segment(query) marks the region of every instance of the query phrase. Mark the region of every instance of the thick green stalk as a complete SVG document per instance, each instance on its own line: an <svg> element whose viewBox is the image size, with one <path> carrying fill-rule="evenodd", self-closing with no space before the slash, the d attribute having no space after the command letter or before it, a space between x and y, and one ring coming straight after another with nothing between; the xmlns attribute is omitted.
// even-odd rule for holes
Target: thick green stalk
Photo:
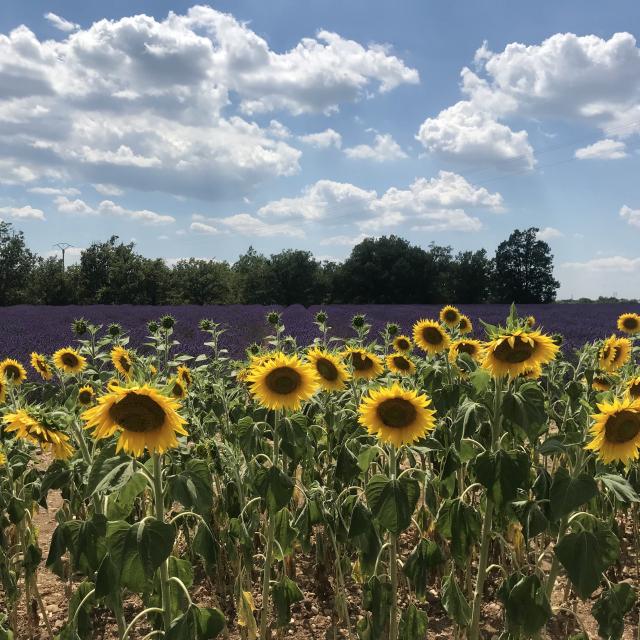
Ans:
<svg viewBox="0 0 640 640"><path fill-rule="evenodd" d="M398 614L397 593L398 587L397 564L397 534L391 532L390 537L390 566L391 594L392 598L390 615L389 640L397 640L398 634ZM395 445L391 445L390 452L390 475L392 480L396 480L397 470L397 454Z"/></svg>
<svg viewBox="0 0 640 640"><path fill-rule="evenodd" d="M488 555L494 511L494 502L487 494L485 512L481 535L481 542L480 551L472 611L472 618L468 636L469 640L479 640L479 632L483 592L487 571ZM499 446L502 422L501 406L502 402L502 379L495 379L495 389L493 413L491 447L492 453Z"/></svg>
<svg viewBox="0 0 640 640"><path fill-rule="evenodd" d="M160 522L164 522L164 508L162 478L162 469L161 456L157 453L153 453L153 460L154 501L156 519ZM161 587L162 613L165 632L169 630L171 622L170 597L170 588L168 578L168 565L166 559L160 566L160 581Z"/></svg>

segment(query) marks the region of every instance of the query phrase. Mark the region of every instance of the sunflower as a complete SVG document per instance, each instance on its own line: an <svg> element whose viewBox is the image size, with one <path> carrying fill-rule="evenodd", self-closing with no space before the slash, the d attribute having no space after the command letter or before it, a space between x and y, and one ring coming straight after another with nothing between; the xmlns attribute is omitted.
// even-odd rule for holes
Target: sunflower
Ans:
<svg viewBox="0 0 640 640"><path fill-rule="evenodd" d="M459 333L464 334L471 333L473 330L473 326L471 321L469 317L461 313L460 318L458 325Z"/></svg>
<svg viewBox="0 0 640 640"><path fill-rule="evenodd" d="M15 385L21 385L26 379L27 375L24 366L16 360L8 358L0 362L0 380L12 382Z"/></svg>
<svg viewBox="0 0 640 640"><path fill-rule="evenodd" d="M157 375L158 371L156 366L152 364L149 364L149 371L152 376L153 376Z"/></svg>
<svg viewBox="0 0 640 640"><path fill-rule="evenodd" d="M187 389L185 383L180 378L176 377L176 378L169 382L169 388L171 396L179 400L181 400L185 398L187 394Z"/></svg>
<svg viewBox="0 0 640 640"><path fill-rule="evenodd" d="M591 386L595 391L605 392L610 390L612 385L610 381L604 376L599 376L597 375L593 377Z"/></svg>
<svg viewBox="0 0 640 640"><path fill-rule="evenodd" d="M435 411L428 408L432 401L425 395L411 390L403 389L398 383L394 383L391 387L372 390L359 406L359 422L372 434L377 436L380 440L391 443L398 447L404 444L409 444L417 440L435 427Z"/></svg>
<svg viewBox="0 0 640 640"><path fill-rule="evenodd" d="M394 338L392 345L396 352L405 353L410 352L413 347L411 340L408 336L402 334Z"/></svg>
<svg viewBox="0 0 640 640"><path fill-rule="evenodd" d="M534 367L543 365L554 359L559 349L550 336L545 335L537 331L524 332L521 328L513 331L503 333L485 345L482 366L489 371L495 377L507 376L516 377L530 370Z"/></svg>
<svg viewBox="0 0 640 640"><path fill-rule="evenodd" d="M640 376L638 376L633 378L627 382L627 394L632 398L636 399L640 399Z"/></svg>
<svg viewBox="0 0 640 640"><path fill-rule="evenodd" d="M584 448L597 452L600 459L605 463L616 461L621 461L627 464L631 461L638 458L640 445L640 400L627 397L623 399L616 399L611 403L596 404L599 412L591 416L595 421L590 430L593 439Z"/></svg>
<svg viewBox="0 0 640 640"><path fill-rule="evenodd" d="M73 455L74 450L69 443L69 439L66 434L51 426L45 424L34 417L26 410L21 409L13 413L6 414L3 419L6 426L4 431L11 432L15 432L17 437L36 445L40 445L43 451L51 451L56 459L67 459Z"/></svg>
<svg viewBox="0 0 640 640"><path fill-rule="evenodd" d="M53 377L53 373L44 355L34 352L33 352L30 359L31 365L40 375L44 381L50 380Z"/></svg>
<svg viewBox="0 0 640 640"><path fill-rule="evenodd" d="M541 377L542 373L542 367L538 364L536 364L526 368L519 376L528 380L536 380Z"/></svg>
<svg viewBox="0 0 640 640"><path fill-rule="evenodd" d="M343 353L344 359L350 364L352 373L354 379L372 379L377 377L384 371L382 361L377 355L370 351L361 348L353 347L347 347Z"/></svg>
<svg viewBox="0 0 640 640"><path fill-rule="evenodd" d="M5 381L1 378L0 379L0 403L4 403L6 396L6 385Z"/></svg>
<svg viewBox="0 0 640 640"><path fill-rule="evenodd" d="M392 353L386 357L386 361L387 367L391 372L406 376L414 374L416 370L416 367L413 361L406 355L402 353Z"/></svg>
<svg viewBox="0 0 640 640"><path fill-rule="evenodd" d="M349 372L339 358L325 350L317 348L313 348L307 352L306 357L315 369L318 376L321 387L327 391L340 390L344 389L349 378Z"/></svg>
<svg viewBox="0 0 640 640"><path fill-rule="evenodd" d="M114 392L122 388L119 380L115 378L112 378L106 383L106 387L109 392Z"/></svg>
<svg viewBox="0 0 640 640"><path fill-rule="evenodd" d="M7 458L5 453L4 452L0 450L0 468L6 466L7 462Z"/></svg>
<svg viewBox="0 0 640 640"><path fill-rule="evenodd" d="M536 323L536 319L533 315L529 315L525 320L525 323L528 328L532 328L534 327Z"/></svg>
<svg viewBox="0 0 640 640"><path fill-rule="evenodd" d="M314 366L304 362L296 355L287 355L279 351L262 364L252 368L247 378L251 385L250 390L260 404L269 409L288 409L295 410L299 409L303 401L312 397L317 390L319 385L318 375Z"/></svg>
<svg viewBox="0 0 640 640"><path fill-rule="evenodd" d="M454 306L448 305L441 309L439 316L441 322L451 328L455 328L460 323L461 314L459 310Z"/></svg>
<svg viewBox="0 0 640 640"><path fill-rule="evenodd" d="M180 406L178 401L163 394L149 385L128 388L120 388L99 398L97 405L83 412L82 417L86 422L85 429L93 429L93 436L98 439L111 437L115 433L119 433L116 452L123 450L137 458L147 449L151 452L162 453L178 445L177 435L188 435L183 426L187 421L177 413Z"/></svg>
<svg viewBox="0 0 640 640"><path fill-rule="evenodd" d="M133 374L133 359L130 351L120 345L113 348L110 355L112 362L115 368L125 379L130 380Z"/></svg>
<svg viewBox="0 0 640 640"><path fill-rule="evenodd" d="M86 406L90 405L93 401L95 397L95 392L91 386L85 385L78 390L78 394L77 398L80 405Z"/></svg>
<svg viewBox="0 0 640 640"><path fill-rule="evenodd" d="M414 341L421 349L429 354L433 355L448 349L450 342L449 337L437 321L421 319L413 326L413 337Z"/></svg>
<svg viewBox="0 0 640 640"><path fill-rule="evenodd" d="M631 343L629 339L625 338L619 338L613 335L604 341L599 353L599 368L607 372L615 371L622 367L630 358L631 352Z"/></svg>
<svg viewBox="0 0 640 640"><path fill-rule="evenodd" d="M449 349L449 360L454 364L458 356L464 353L470 356L474 360L478 361L480 359L482 352L482 345L480 341L473 339L459 339L452 343Z"/></svg>
<svg viewBox="0 0 640 640"><path fill-rule="evenodd" d="M192 384L193 380L192 372L188 367L184 365L180 365L177 370L176 378L182 382L187 388Z"/></svg>
<svg viewBox="0 0 640 640"><path fill-rule="evenodd" d="M633 313L626 313L620 315L617 321L617 326L619 330L625 333L632 335L638 333L640 330L640 315Z"/></svg>
<svg viewBox="0 0 640 640"><path fill-rule="evenodd" d="M53 354L53 361L56 367L65 373L70 374L76 374L82 371L86 366L86 359L71 347L70 347L60 349Z"/></svg>

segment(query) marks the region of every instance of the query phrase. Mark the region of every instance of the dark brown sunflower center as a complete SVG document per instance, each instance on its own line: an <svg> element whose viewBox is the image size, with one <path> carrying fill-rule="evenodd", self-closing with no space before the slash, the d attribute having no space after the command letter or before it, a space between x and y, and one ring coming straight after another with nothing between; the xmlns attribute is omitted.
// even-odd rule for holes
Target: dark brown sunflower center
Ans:
<svg viewBox="0 0 640 640"><path fill-rule="evenodd" d="M7 379L11 380L15 380L20 378L21 372L19 368L16 365L10 364L5 367L5 375Z"/></svg>
<svg viewBox="0 0 640 640"><path fill-rule="evenodd" d="M127 431L138 432L148 432L160 429L164 423L165 419L165 413L161 406L148 396L131 392L128 395L109 409L109 417L123 429Z"/></svg>
<svg viewBox="0 0 640 640"><path fill-rule="evenodd" d="M366 371L373 368L374 364L373 360L367 356L363 354L358 352L354 352L351 357L353 368L357 371Z"/></svg>
<svg viewBox="0 0 640 640"><path fill-rule="evenodd" d="M606 441L616 443L626 443L635 438L640 432L640 415L634 412L624 410L608 418L605 427L605 437Z"/></svg>
<svg viewBox="0 0 640 640"><path fill-rule="evenodd" d="M443 315L444 320L449 323L457 322L458 318L458 313L453 310L446 310Z"/></svg>
<svg viewBox="0 0 640 640"><path fill-rule="evenodd" d="M476 345L469 343L459 343L456 347L458 353L464 353L473 356L476 352Z"/></svg>
<svg viewBox="0 0 640 640"><path fill-rule="evenodd" d="M70 352L66 352L61 356L61 360L64 365L71 368L77 366L79 361L76 355Z"/></svg>
<svg viewBox="0 0 640 640"><path fill-rule="evenodd" d="M465 330L469 327L467 319L461 318L459 322L459 327L461 330Z"/></svg>
<svg viewBox="0 0 640 640"><path fill-rule="evenodd" d="M180 398L184 395L184 388L179 384L174 384L172 390L173 397Z"/></svg>
<svg viewBox="0 0 640 640"><path fill-rule="evenodd" d="M438 328L434 327L425 327L422 331L422 335L424 340L429 344L438 345L442 343L444 339L442 332Z"/></svg>
<svg viewBox="0 0 640 640"><path fill-rule="evenodd" d="M632 397L636 398L640 397L640 382L636 382L629 386L629 393Z"/></svg>
<svg viewBox="0 0 640 640"><path fill-rule="evenodd" d="M326 380L331 382L336 380L338 377L338 371L335 365L329 360L325 358L319 358L316 362L316 368L319 374Z"/></svg>
<svg viewBox="0 0 640 640"><path fill-rule="evenodd" d="M83 390L79 392L79 401L83 404L88 404L91 400L93 395L91 391L85 390Z"/></svg>
<svg viewBox="0 0 640 640"><path fill-rule="evenodd" d="M522 339L521 337L516 336L512 347L507 339L502 340L498 347L494 350L494 356L501 361L513 364L524 362L530 358L534 354L535 347Z"/></svg>
<svg viewBox="0 0 640 640"><path fill-rule="evenodd" d="M609 383L607 379L605 378L599 377L595 377L593 380L593 384L602 387L609 387ZM639 390L640 392L640 388L639 386Z"/></svg>
<svg viewBox="0 0 640 640"><path fill-rule="evenodd" d="M623 320L623 324L624 328L630 330L634 330L638 328L639 322L638 324L638 319L634 317L628 317Z"/></svg>
<svg viewBox="0 0 640 640"><path fill-rule="evenodd" d="M393 362L394 366L399 369L405 371L411 369L411 362L406 358L402 356L393 356Z"/></svg>
<svg viewBox="0 0 640 640"><path fill-rule="evenodd" d="M180 378L186 383L184 384L190 385L192 380L191 377L190 373L186 371L182 371L180 375Z"/></svg>
<svg viewBox="0 0 640 640"><path fill-rule="evenodd" d="M119 361L122 368L125 372L129 372L131 368L131 362L128 357L128 356L124 355L122 355Z"/></svg>
<svg viewBox="0 0 640 640"><path fill-rule="evenodd" d="M396 340L396 345L399 350L405 350L409 349L410 345L409 341L404 338L400 338Z"/></svg>
<svg viewBox="0 0 640 640"><path fill-rule="evenodd" d="M46 372L47 368L47 366L45 362L41 360L36 360L36 367L39 371L44 372Z"/></svg>
<svg viewBox="0 0 640 640"><path fill-rule="evenodd" d="M612 364L617 362L622 356L622 350L618 347L613 347L611 353L612 353L611 358L611 362Z"/></svg>
<svg viewBox="0 0 640 640"><path fill-rule="evenodd" d="M299 373L293 369L285 366L275 369L268 374L266 378L266 384L270 391L278 394L285 395L293 392L301 385L301 377Z"/></svg>
<svg viewBox="0 0 640 640"><path fill-rule="evenodd" d="M377 408L377 414L379 418L387 427L394 428L404 428L408 426L415 420L417 413L413 404L409 401L402 398L392 398L382 402Z"/></svg>

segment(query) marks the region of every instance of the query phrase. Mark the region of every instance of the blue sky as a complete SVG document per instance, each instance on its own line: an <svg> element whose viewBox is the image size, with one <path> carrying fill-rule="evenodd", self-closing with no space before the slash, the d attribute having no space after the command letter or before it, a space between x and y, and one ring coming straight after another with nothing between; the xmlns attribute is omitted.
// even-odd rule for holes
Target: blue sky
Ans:
<svg viewBox="0 0 640 640"><path fill-rule="evenodd" d="M69 241L77 250L113 234L135 242L142 254L174 260L186 256L233 260L250 245L267 254L288 247L309 249L322 258L343 259L362 236L396 233L426 247L431 241L461 250L485 247L490 253L515 228L537 226L553 250L562 296L637 295L640 269L640 43L640 4L631 0L606 3L582 0L532 3L481 0L452 2L347 0L342 2L252 1L216 2L207 6L181 2L5 2L0 4L0 216L24 231L33 249L47 255L55 242Z"/></svg>

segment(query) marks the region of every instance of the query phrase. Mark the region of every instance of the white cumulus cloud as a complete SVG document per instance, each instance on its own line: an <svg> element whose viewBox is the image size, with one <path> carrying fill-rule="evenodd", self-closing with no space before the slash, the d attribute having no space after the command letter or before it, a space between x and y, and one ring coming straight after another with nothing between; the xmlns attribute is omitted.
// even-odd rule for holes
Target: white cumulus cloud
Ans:
<svg viewBox="0 0 640 640"><path fill-rule="evenodd" d="M548 241L557 238L565 236L561 231L556 228L548 226L541 229L537 232L536 236L538 240Z"/></svg>
<svg viewBox="0 0 640 640"><path fill-rule="evenodd" d="M322 149L333 147L340 149L342 144L342 135L331 128L328 128L321 132L308 134L299 136L299 139L304 143L317 148Z"/></svg>
<svg viewBox="0 0 640 640"><path fill-rule="evenodd" d="M4 215L14 219L30 219L44 221L46 220L44 213L41 209L35 208L29 205L27 205L20 207L0 207L0 215Z"/></svg>
<svg viewBox="0 0 640 640"><path fill-rule="evenodd" d="M373 146L364 144L344 149L344 153L350 158L371 160L378 162L392 161L407 158L408 156L390 134L376 134Z"/></svg>
<svg viewBox="0 0 640 640"><path fill-rule="evenodd" d="M58 196L54 201L59 212L67 214L84 215L92 216L97 215L109 216L122 218L138 222L149 225L163 225L175 222L175 218L171 216L161 214L148 210L134 210L126 208L109 200L103 200L95 208L84 201L80 199L71 200L64 196Z"/></svg>
<svg viewBox="0 0 640 640"><path fill-rule="evenodd" d="M66 32L71 32L76 30L80 27L78 24L71 22L59 16L52 12L48 12L44 17L53 27L61 31Z"/></svg>
<svg viewBox="0 0 640 640"><path fill-rule="evenodd" d="M621 159L627 157L625 142L618 140L604 139L585 147L580 148L575 151L575 157L582 160L589 159L601 159L606 160Z"/></svg>
<svg viewBox="0 0 640 640"><path fill-rule="evenodd" d="M626 220L629 225L634 226L640 228L640 209L633 209L626 205L623 205L619 212L620 217Z"/></svg>

